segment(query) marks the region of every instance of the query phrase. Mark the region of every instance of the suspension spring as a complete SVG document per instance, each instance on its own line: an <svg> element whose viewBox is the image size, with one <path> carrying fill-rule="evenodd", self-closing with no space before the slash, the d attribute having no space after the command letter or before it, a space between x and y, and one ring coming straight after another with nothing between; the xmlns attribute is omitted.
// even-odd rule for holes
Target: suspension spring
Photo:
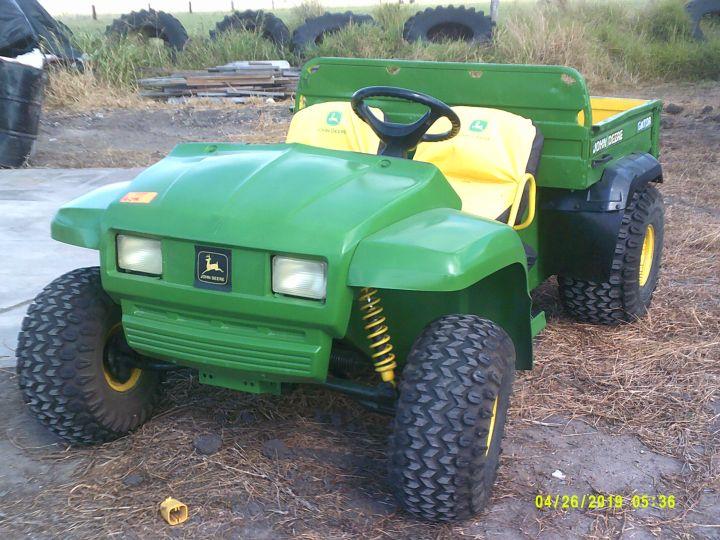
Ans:
<svg viewBox="0 0 720 540"><path fill-rule="evenodd" d="M360 292L359 300L364 326L371 351L371 357L374 365L375 371L379 373L383 382L395 385L395 370L397 366L388 328L381 304L381 299L376 289L364 287Z"/></svg>

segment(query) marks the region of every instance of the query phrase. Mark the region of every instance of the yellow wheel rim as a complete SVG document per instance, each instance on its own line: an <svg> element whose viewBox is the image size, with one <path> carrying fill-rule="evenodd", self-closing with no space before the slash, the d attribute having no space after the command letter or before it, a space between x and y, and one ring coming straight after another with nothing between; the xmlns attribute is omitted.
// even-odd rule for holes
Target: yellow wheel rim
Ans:
<svg viewBox="0 0 720 540"><path fill-rule="evenodd" d="M125 382L122 382L114 378L114 377L104 365L103 367L103 371L105 379L109 386L114 390L118 392L126 392L135 387L141 375L142 370L138 368L133 368L129 377Z"/></svg>
<svg viewBox="0 0 720 540"><path fill-rule="evenodd" d="M134 388L137 384L142 374L142 369L134 367L131 369L128 377L120 379L113 372L108 361L108 354L106 349L103 355L102 367L104 377L109 387L115 391L120 392L126 392ZM106 348L111 337L121 330L122 326L119 322L110 329L105 339Z"/></svg>
<svg viewBox="0 0 720 540"><path fill-rule="evenodd" d="M655 233L653 225L648 225L645 234L643 242L640 260L639 277L639 284L641 287L645 285L649 279L653 263L655 246Z"/></svg>
<svg viewBox="0 0 720 540"><path fill-rule="evenodd" d="M494 433L495 423L498 404L499 400L499 396L497 396L494 401L488 434L486 442L486 451L485 455L487 456L489 452Z"/></svg>

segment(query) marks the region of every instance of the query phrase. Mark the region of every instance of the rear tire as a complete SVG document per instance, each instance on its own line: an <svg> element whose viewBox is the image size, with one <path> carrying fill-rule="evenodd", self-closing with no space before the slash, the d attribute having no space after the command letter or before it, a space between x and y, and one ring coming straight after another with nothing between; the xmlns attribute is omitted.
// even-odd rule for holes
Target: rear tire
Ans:
<svg viewBox="0 0 720 540"><path fill-rule="evenodd" d="M149 418L158 400L160 376L155 372L130 367L126 356L137 355L127 345L122 331L120 309L102 289L98 267L75 269L53 281L33 301L23 322L16 351L19 386L25 401L37 418L54 433L72 444L88 444L104 442L120 437L137 428Z"/></svg>
<svg viewBox="0 0 720 540"><path fill-rule="evenodd" d="M411 513L428 520L444 522L467 519L482 510L488 501L496 476L515 367L515 350L512 340L502 328L490 321L473 315L451 315L439 319L428 325L415 342L408 357L399 388L400 394L390 442L389 461L390 482L401 505Z"/></svg>
<svg viewBox="0 0 720 540"><path fill-rule="evenodd" d="M586 281L564 276L558 276L560 298L567 312L578 320L584 322L611 325L632 321L647 314L659 277L664 234L664 206L661 194L654 186L649 185L643 189L635 192L625 212L618 236L609 279L605 282Z"/></svg>

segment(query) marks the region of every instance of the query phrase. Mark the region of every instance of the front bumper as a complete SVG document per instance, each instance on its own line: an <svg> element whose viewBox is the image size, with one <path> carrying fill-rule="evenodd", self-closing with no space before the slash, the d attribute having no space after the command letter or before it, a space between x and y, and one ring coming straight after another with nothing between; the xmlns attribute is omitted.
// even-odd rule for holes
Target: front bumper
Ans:
<svg viewBox="0 0 720 540"><path fill-rule="evenodd" d="M124 299L121 303L123 314L123 325L128 342L133 349L150 356L173 361L196 368L207 375L217 372L226 374L231 371L243 373L263 380L288 381L325 381L331 338L327 333L317 329L301 329L279 324L262 324L240 318L199 313L184 309L165 307Z"/></svg>

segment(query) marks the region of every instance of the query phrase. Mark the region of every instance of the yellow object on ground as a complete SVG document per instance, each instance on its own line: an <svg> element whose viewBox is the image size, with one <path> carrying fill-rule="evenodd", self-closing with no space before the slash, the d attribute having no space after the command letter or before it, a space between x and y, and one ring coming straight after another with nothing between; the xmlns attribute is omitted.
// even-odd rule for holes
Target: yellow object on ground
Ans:
<svg viewBox="0 0 720 540"><path fill-rule="evenodd" d="M378 152L380 141L370 127L354 113L349 102L325 102L310 106L299 111L293 116L286 139L286 143L298 143L335 150L342 150L373 154ZM378 109L370 109L381 119L383 113Z"/></svg>
<svg viewBox="0 0 720 540"><path fill-rule="evenodd" d="M160 512L162 516L169 525L178 525L188 520L189 512L187 505L171 497L169 497L163 501L160 506Z"/></svg>
<svg viewBox="0 0 720 540"><path fill-rule="evenodd" d="M530 187L532 199L530 206L534 208L534 179L527 169L538 131L530 120L502 110L474 107L453 107L461 122L461 132L455 137L444 142L420 143L413 159L432 163L438 167L461 198L463 211L495 220L510 208L507 223L515 223L526 182L532 182ZM434 124L428 133L440 133L449 129L449 120L442 118ZM529 214L519 227L528 226L533 216Z"/></svg>

